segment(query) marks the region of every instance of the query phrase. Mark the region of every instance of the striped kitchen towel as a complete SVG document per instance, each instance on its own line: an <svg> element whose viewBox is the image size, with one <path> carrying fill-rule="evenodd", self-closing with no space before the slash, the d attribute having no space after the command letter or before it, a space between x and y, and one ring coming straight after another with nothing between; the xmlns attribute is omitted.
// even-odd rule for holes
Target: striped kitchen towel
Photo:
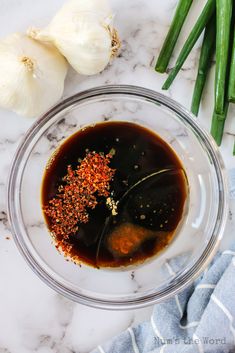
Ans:
<svg viewBox="0 0 235 353"><path fill-rule="evenodd" d="M234 249L225 251L217 255L210 267L193 285L169 300L155 306L152 316L150 321L141 324L135 327L130 327L124 332L109 342L98 347L92 353L193 353L197 352L202 353L235 353L235 247ZM177 262L167 265L169 271L176 271Z"/></svg>

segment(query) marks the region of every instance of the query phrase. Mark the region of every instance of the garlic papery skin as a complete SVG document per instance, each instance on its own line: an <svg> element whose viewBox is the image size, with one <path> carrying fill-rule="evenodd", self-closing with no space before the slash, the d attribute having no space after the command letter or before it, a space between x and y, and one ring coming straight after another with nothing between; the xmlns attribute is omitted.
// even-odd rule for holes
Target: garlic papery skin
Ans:
<svg viewBox="0 0 235 353"><path fill-rule="evenodd" d="M0 106L13 111L21 115L28 117L35 117L45 112L60 99L63 93L65 79L68 65L64 57L60 54L56 48L36 41L24 34L16 33L0 41Z"/></svg>
<svg viewBox="0 0 235 353"><path fill-rule="evenodd" d="M86 75L93 75L103 71L110 61L115 55L120 45L120 42L116 30L114 30L112 25L113 15L106 0L70 0L62 7L52 20L48 27L43 30L30 29L28 33L34 38L41 41L52 42L65 57L71 65L78 73Z"/></svg>

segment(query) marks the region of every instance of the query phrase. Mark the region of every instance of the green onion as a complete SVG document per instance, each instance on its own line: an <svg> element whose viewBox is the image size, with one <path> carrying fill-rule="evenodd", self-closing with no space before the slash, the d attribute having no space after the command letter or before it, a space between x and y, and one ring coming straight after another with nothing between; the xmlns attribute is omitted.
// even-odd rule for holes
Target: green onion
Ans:
<svg viewBox="0 0 235 353"><path fill-rule="evenodd" d="M234 143L233 150L233 154L235 157L235 140Z"/></svg>
<svg viewBox="0 0 235 353"><path fill-rule="evenodd" d="M225 105L226 87L226 80L228 69L229 54L230 36L230 32L232 12L232 0L216 0L216 21L217 25L216 38L216 65L215 88L215 113L223 115L225 110L224 105Z"/></svg>
<svg viewBox="0 0 235 353"><path fill-rule="evenodd" d="M170 86L174 80L181 68L195 44L205 27L211 18L215 10L216 6L215 0L208 0L202 12L193 28L186 41L180 53L175 66L172 70L166 81L163 86L162 89L167 90Z"/></svg>
<svg viewBox="0 0 235 353"><path fill-rule="evenodd" d="M191 111L197 116L198 114L203 91L214 51L214 44L216 44L216 52L215 89L215 98L214 109L211 128L211 133L218 145L222 142L224 127L228 112L229 102L235 103L235 5L235 0L207 0L205 5L182 48L175 64L162 88L165 90L169 88L179 72L202 32L205 29L198 68L197 76L194 89L191 107ZM169 31L165 40L156 65L156 71L165 72L180 32L192 3L191 1L186 2L179 0L175 15ZM235 141L233 153L235 156Z"/></svg>
<svg viewBox="0 0 235 353"><path fill-rule="evenodd" d="M232 52L231 64L230 71L229 86L228 93L228 97L229 101L235 103L235 30L234 33L234 38Z"/></svg>
<svg viewBox="0 0 235 353"><path fill-rule="evenodd" d="M227 102L226 102L224 110L222 114L219 114L214 110L212 119L211 134L214 138L218 146L220 146L222 141L223 134L225 122L227 116L229 103Z"/></svg>
<svg viewBox="0 0 235 353"><path fill-rule="evenodd" d="M162 73L166 71L167 67L173 51L181 30L193 1L194 0L179 0L174 17L167 35L157 61L155 68L156 71Z"/></svg>
<svg viewBox="0 0 235 353"><path fill-rule="evenodd" d="M215 17L213 16L205 28L205 32L202 45L199 63L198 72L195 84L192 101L191 108L191 112L196 116L198 115L200 103L208 72L214 51L215 43L216 30Z"/></svg>

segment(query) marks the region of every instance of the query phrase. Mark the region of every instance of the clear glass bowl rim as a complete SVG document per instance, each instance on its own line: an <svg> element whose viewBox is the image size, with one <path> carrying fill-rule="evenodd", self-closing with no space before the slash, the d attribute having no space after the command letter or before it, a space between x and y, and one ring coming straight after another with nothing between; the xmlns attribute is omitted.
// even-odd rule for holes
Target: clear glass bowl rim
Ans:
<svg viewBox="0 0 235 353"><path fill-rule="evenodd" d="M181 105L172 99L162 94L146 88L130 85L107 85L93 88L80 92L62 101L53 107L36 121L26 133L15 154L9 174L7 189L7 208L9 221L13 237L18 249L32 270L50 287L59 293L68 298L79 303L98 308L116 310L123 310L139 308L161 302L175 295L193 282L208 265L212 259L217 250L223 235L226 223L228 211L228 196L227 181L224 164L218 148L213 139L206 131L199 126L194 116ZM196 262L176 280L174 280L164 289L159 292L136 299L129 299L124 301L112 300L103 300L85 296L65 287L60 283L54 280L36 261L32 256L24 241L15 217L16 211L14 202L16 181L19 167L23 156L29 144L42 127L53 117L60 112L74 105L92 98L97 98L105 95L130 96L138 97L164 106L181 117L199 137L211 159L214 165L218 182L219 200L219 204L217 217L212 234L203 252Z"/></svg>

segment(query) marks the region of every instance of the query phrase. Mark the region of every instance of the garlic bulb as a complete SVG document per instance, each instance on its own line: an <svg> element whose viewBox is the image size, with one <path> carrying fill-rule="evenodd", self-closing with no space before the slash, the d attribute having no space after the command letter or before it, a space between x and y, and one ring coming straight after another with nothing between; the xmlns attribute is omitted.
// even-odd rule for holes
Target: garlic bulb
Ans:
<svg viewBox="0 0 235 353"><path fill-rule="evenodd" d="M106 0L70 0L62 7L45 30L30 29L28 34L34 38L41 41L52 42L66 58L71 65L78 73L86 75L92 75L101 72L107 65L112 57L116 55L120 45L120 42L116 31L112 26L112 22L113 16Z"/></svg>
<svg viewBox="0 0 235 353"><path fill-rule="evenodd" d="M59 53L57 49L51 46L45 45L30 38L26 35L17 33L8 37L0 42L0 106L12 110L17 113L24 116L31 117L36 116L44 112L61 98L64 87L64 81L67 71L67 63L63 56Z"/></svg>

